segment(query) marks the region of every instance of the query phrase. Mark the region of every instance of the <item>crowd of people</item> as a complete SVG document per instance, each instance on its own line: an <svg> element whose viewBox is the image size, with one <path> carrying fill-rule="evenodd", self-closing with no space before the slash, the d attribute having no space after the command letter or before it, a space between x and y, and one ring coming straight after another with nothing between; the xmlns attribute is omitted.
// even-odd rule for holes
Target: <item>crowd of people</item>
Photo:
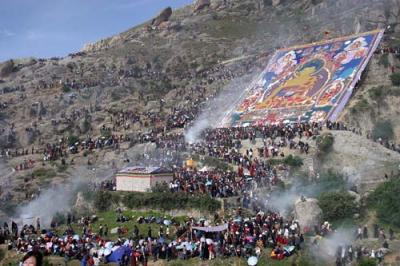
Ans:
<svg viewBox="0 0 400 266"><path fill-rule="evenodd" d="M52 222L50 227L45 229L38 218L35 225L25 224L21 226L12 220L10 228L6 221L0 229L0 244L6 244L10 250L25 254L23 261L33 254L35 258L43 260L43 256L59 256L64 258L66 262L72 260L80 260L82 265L98 265L105 263L113 262L119 265L147 265L147 261L168 260L186 260L197 257L201 260L212 260L216 258L224 258L235 257L239 259L253 257L259 258L264 255L276 260L282 260L303 249L306 245L304 233L308 234L314 240L308 244L316 253L320 252L319 256L326 252L323 239L335 238L336 231L330 223L326 222L315 226L313 231L304 231L297 220L290 217L284 217L275 211L263 211L256 206L252 215L246 214L242 208L238 207L231 218L226 218L215 215L213 224L208 220L189 217L182 223L168 221L165 217L155 218L140 217L134 221L123 215L120 209L116 210L116 221L121 224L116 231L110 230L107 224L103 224L95 218L83 217L77 220L72 214L67 214L65 230L61 231L57 227L56 222ZM336 258L336 265L340 266L369 257L382 261L389 247L384 230L375 224L373 237L382 242L382 248L374 249L367 248L361 244L347 244L335 243L326 256L330 254ZM368 228L357 229L354 240L361 238L368 238ZM130 231L123 225L127 223L135 223ZM138 224L148 224L147 230L144 226L139 230ZM394 240L394 233L390 230L390 240Z"/></svg>
<svg viewBox="0 0 400 266"><path fill-rule="evenodd" d="M7 222L0 230L0 244L7 244L9 249L22 253L61 256L67 261L74 259L79 259L83 265L99 265L99 263L116 262L120 265L138 265L149 260L157 261L159 259L171 260L176 259L186 260L195 257L205 260L211 260L216 258L261 256L266 247L272 249L271 257L275 259L282 259L286 256L290 256L294 251L302 248L304 239L297 221L291 219L287 220L277 213L259 211L253 216L245 217L240 207L236 212L235 218L226 220L218 218L220 223L212 227L209 221L204 219L197 220L189 217L184 224L174 225L174 234L172 234L172 224L164 220L165 225L160 225L156 235L149 226L146 233L140 232L136 224L131 232L124 230L118 230L118 237L117 241L111 241L111 236L106 225L100 225L97 233L91 229L93 225L91 219L80 219L79 223L82 233L75 232L72 226L72 219L68 219L67 230L58 234L55 228L43 229L40 223L40 219L36 219L36 225L25 225L19 230L18 225L13 221L10 231ZM124 253L120 254L118 250L123 246Z"/></svg>

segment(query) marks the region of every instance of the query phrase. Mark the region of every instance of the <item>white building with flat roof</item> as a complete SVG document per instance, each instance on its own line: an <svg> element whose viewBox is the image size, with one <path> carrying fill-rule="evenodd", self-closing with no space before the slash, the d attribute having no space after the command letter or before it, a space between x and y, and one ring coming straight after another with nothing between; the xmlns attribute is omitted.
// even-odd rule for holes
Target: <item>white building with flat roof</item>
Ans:
<svg viewBox="0 0 400 266"><path fill-rule="evenodd" d="M134 166L132 167L127 167L118 172L116 176L116 190L119 191L144 192L150 191L157 183L161 183L165 182L168 183L173 180L173 175L172 171L161 167L148 167Z"/></svg>

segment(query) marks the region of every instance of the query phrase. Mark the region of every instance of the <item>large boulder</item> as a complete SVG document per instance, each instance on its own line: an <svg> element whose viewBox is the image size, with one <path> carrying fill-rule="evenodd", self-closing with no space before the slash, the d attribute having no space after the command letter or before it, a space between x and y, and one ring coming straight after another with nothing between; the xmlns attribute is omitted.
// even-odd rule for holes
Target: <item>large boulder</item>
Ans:
<svg viewBox="0 0 400 266"><path fill-rule="evenodd" d="M281 0L272 0L272 6L274 6L274 7L279 5L281 2Z"/></svg>
<svg viewBox="0 0 400 266"><path fill-rule="evenodd" d="M308 198L303 200L299 199L295 204L294 211L294 217L298 220L301 227L304 231L304 228L311 228L315 225L321 223L322 219L322 211L318 204L318 199Z"/></svg>
<svg viewBox="0 0 400 266"><path fill-rule="evenodd" d="M164 22L168 21L172 14L172 8L170 7L168 7L161 11L161 12L157 17L152 20L152 26L158 26Z"/></svg>
<svg viewBox="0 0 400 266"><path fill-rule="evenodd" d="M194 9L195 13L197 11L203 10L205 8L210 6L211 4L210 0L197 0L195 4Z"/></svg>
<svg viewBox="0 0 400 266"><path fill-rule="evenodd" d="M12 60L8 60L1 64L0 65L0 77L5 77L11 74L14 70L14 61Z"/></svg>
<svg viewBox="0 0 400 266"><path fill-rule="evenodd" d="M215 9L222 8L226 6L226 1L224 0L211 0L211 1L210 5L211 9Z"/></svg>

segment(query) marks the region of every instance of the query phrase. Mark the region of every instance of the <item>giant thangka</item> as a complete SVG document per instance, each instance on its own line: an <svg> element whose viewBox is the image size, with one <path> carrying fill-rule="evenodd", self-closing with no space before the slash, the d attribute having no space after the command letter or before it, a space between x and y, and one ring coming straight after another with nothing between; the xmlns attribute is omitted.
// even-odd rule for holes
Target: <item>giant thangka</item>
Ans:
<svg viewBox="0 0 400 266"><path fill-rule="evenodd" d="M376 30L366 33L345 37L279 50L273 55L262 73L243 93L234 108L228 112L223 119L222 126L226 127L235 126L261 125L275 123L285 123L296 122L336 120L351 96L354 87L383 36L383 30Z"/></svg>

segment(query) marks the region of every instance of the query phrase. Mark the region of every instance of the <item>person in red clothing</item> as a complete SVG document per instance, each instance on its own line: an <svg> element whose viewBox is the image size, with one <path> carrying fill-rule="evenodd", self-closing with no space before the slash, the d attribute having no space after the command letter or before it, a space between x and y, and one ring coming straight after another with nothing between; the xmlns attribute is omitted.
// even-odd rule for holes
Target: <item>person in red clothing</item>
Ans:
<svg viewBox="0 0 400 266"><path fill-rule="evenodd" d="M209 245L208 246L209 256L209 260L211 260L215 258L215 253L214 246L215 245L211 244Z"/></svg>
<svg viewBox="0 0 400 266"><path fill-rule="evenodd" d="M90 256L87 261L87 265L90 266L94 266L95 264L94 260L92 256Z"/></svg>

